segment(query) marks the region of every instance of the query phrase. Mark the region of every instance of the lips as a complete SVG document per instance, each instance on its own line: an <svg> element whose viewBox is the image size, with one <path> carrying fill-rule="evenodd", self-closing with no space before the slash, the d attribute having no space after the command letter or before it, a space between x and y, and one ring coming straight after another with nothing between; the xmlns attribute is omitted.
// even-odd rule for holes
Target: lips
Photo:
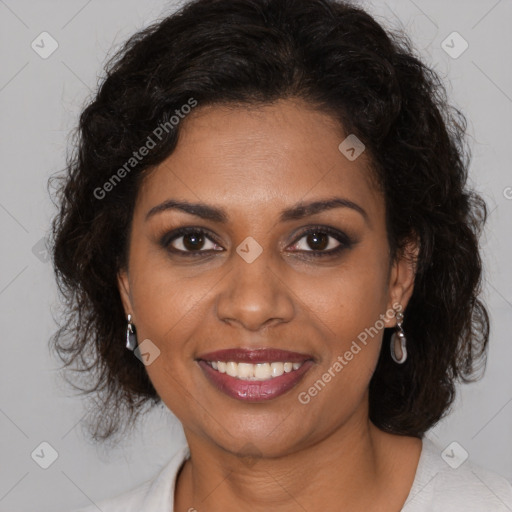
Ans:
<svg viewBox="0 0 512 512"><path fill-rule="evenodd" d="M222 361L227 362L248 363L283 362L301 363L314 358L312 355L270 348L266 349L257 349L253 350L234 348L211 352L198 357L199 360L210 361Z"/></svg>
<svg viewBox="0 0 512 512"><path fill-rule="evenodd" d="M276 349L258 349L254 350L240 349L226 349L201 355L197 360L198 364L208 381L223 393L235 399L252 402L266 401L279 397L297 385L307 371L313 366L314 362L312 355ZM249 369L254 369L254 375ZM268 368L274 369L271 373Z"/></svg>

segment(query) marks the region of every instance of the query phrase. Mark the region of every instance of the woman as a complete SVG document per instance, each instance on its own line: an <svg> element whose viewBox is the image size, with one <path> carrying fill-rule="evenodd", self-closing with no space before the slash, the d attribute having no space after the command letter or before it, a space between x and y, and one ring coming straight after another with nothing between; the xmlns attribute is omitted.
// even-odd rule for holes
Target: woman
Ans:
<svg viewBox="0 0 512 512"><path fill-rule="evenodd" d="M481 275L478 236L487 212L480 196L466 187L468 162L464 144L464 117L447 105L440 79L414 56L406 38L389 35L362 9L329 0L195 0L175 14L133 36L108 66L108 73L93 102L81 113L79 137L60 196L61 210L54 222L54 266L70 314L53 341L66 366L88 368L96 378L90 391L100 391L103 400L94 434L97 439L109 439L149 404L163 402L182 422L187 443L158 476L128 493L86 509L104 511L362 511L491 511L512 510L512 488L504 478L464 461L456 446L441 457L441 449L422 436L445 414L453 400L456 380L469 381L484 360L489 334L488 314L479 297ZM71 345L63 340L71 332Z"/></svg>

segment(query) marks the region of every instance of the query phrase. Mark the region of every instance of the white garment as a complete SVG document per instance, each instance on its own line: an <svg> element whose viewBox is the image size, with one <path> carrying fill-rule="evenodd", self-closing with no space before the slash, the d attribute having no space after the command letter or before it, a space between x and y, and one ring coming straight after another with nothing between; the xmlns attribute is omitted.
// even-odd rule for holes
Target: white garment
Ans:
<svg viewBox="0 0 512 512"><path fill-rule="evenodd" d="M502 476L471 463L467 460L455 470L441 458L441 449L428 438L423 438L422 450L411 491L401 512L512 512L512 485ZM174 512L174 495L176 476L183 463L191 455L187 445L180 449L154 478L127 492L75 512L112 512Z"/></svg>

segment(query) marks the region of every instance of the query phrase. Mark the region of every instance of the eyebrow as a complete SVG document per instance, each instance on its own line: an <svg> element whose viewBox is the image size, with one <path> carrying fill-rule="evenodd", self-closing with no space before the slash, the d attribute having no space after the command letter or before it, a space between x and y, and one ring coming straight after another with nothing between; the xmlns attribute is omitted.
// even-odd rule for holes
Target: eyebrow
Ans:
<svg viewBox="0 0 512 512"><path fill-rule="evenodd" d="M361 214L367 223L370 224L367 212L359 205L345 198L336 197L307 203L300 202L293 206L282 211L279 220L283 222L294 220L298 220L328 210L341 207L349 208ZM179 210L192 215L208 220L221 223L228 223L229 216L224 209L203 203L192 203L187 201L170 199L150 209L146 215L146 221L158 213L169 210Z"/></svg>

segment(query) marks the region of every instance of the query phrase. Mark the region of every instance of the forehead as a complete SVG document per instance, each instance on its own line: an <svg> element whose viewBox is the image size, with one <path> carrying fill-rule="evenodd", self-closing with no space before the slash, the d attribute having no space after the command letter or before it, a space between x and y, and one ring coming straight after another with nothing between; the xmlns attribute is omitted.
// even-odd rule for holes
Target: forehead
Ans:
<svg viewBox="0 0 512 512"><path fill-rule="evenodd" d="M281 100L273 104L261 106L238 106L230 105L198 107L181 122L179 140L173 153L146 176L138 195L137 208L147 210L158 203L173 198L204 202L225 207L233 212L258 214L271 211L274 205L277 209L299 202L340 195L357 203L363 203L370 216L382 214L383 198L375 186L367 155L363 152L357 159L351 161L338 148L348 135L330 115L312 109L298 100Z"/></svg>

